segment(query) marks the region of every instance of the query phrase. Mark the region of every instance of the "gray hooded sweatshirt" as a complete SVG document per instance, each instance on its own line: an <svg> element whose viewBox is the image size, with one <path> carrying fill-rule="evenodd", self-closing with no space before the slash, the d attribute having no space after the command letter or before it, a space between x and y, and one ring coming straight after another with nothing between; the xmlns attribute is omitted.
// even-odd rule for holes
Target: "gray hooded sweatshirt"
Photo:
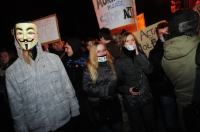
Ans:
<svg viewBox="0 0 200 132"><path fill-rule="evenodd" d="M79 107L75 92L67 74L63 65L59 57L55 54L49 53L42 51L41 44L38 43L36 46L37 50L37 56L34 61L32 60L31 64L27 64L22 57L22 51L16 41L14 46L16 46L18 55L18 59L6 70L6 83L10 106L16 132L44 132L53 131L61 127L69 121L71 117L79 115Z"/></svg>

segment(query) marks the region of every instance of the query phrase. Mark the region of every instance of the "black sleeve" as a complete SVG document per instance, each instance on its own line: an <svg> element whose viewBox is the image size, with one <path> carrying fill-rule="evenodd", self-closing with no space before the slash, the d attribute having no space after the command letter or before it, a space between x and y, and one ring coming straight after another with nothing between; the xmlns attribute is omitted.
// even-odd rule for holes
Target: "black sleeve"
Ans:
<svg viewBox="0 0 200 132"><path fill-rule="evenodd" d="M199 68L200 65L200 44L199 42L196 52L196 63Z"/></svg>
<svg viewBox="0 0 200 132"><path fill-rule="evenodd" d="M150 74L152 72L153 68L153 67L145 55L141 53L140 52L138 56L137 54L135 58L136 60L139 64L143 70L145 72L143 73Z"/></svg>
<svg viewBox="0 0 200 132"><path fill-rule="evenodd" d="M123 94L128 95L129 93L130 95L129 90L130 87L126 86L124 82L124 78L123 75L124 77L123 70L123 66L122 66L120 61L124 61L122 60L117 61L115 63L115 67L118 80L118 91ZM129 71L128 69L126 70ZM129 67L125 67L127 68Z"/></svg>
<svg viewBox="0 0 200 132"><path fill-rule="evenodd" d="M83 74L83 87L84 91L89 95L87 96L99 97L99 91L96 87L94 82L93 82L91 78L88 70L85 70Z"/></svg>

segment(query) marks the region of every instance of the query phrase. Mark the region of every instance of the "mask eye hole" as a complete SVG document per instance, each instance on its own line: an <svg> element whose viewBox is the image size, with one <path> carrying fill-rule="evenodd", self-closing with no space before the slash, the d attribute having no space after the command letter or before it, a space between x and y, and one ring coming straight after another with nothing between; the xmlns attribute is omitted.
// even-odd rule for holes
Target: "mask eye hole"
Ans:
<svg viewBox="0 0 200 132"><path fill-rule="evenodd" d="M32 32L28 32L29 35L34 35L36 33Z"/></svg>
<svg viewBox="0 0 200 132"><path fill-rule="evenodd" d="M16 35L22 35L22 32L16 32Z"/></svg>

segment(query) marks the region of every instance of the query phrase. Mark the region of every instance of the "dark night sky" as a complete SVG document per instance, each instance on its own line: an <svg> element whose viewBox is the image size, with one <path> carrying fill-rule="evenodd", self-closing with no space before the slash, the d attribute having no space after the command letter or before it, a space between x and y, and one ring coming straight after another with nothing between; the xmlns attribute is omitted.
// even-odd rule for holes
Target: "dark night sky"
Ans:
<svg viewBox="0 0 200 132"><path fill-rule="evenodd" d="M10 30L16 22L21 21L28 21L33 20L49 15L56 13L57 15L60 33L62 39L67 39L65 38L73 36L72 37L76 36L78 37L91 36L95 36L96 31L98 31L98 25L92 3L92 1L88 0L79 0L78 2L74 0L73 1L65 0L40 0L42 3L39 2L39 0L24 0L14 1L10 0L10 2L3 5L1 5L1 31L0 31L2 38L1 36L2 42L1 47L10 47L10 45L13 45L13 38L10 33ZM7 9L8 10L3 10L2 7L6 7Z"/></svg>
<svg viewBox="0 0 200 132"><path fill-rule="evenodd" d="M14 24L19 21L28 21L33 20L49 15L56 13L57 15L61 37L61 39L66 39L69 37L79 37L83 38L89 36L96 37L98 33L98 24L96 18L95 12L93 7L92 0L8 0L3 4L1 3L0 13L1 17L0 24L1 28L0 32L1 36L1 42L0 47L4 47L9 48L13 46L13 38L10 31ZM169 13L169 0L136 0L136 6L138 15L141 11L145 13L146 25L149 25L168 17Z"/></svg>

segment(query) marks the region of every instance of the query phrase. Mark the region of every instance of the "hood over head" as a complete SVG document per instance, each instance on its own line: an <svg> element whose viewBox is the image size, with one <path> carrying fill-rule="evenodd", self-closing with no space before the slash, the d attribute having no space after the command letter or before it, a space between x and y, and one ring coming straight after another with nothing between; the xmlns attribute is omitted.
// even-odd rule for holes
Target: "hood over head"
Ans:
<svg viewBox="0 0 200 132"><path fill-rule="evenodd" d="M200 41L200 38L197 36L189 37L191 36L181 35L183 36L176 37L169 40L164 43L164 58L170 60L178 59L179 58L183 57L187 55L196 48Z"/></svg>
<svg viewBox="0 0 200 132"><path fill-rule="evenodd" d="M171 38L183 35L192 36L197 35L198 31L199 17L198 13L190 9L181 9L183 10L179 10L175 12L169 21L169 32L171 36Z"/></svg>
<svg viewBox="0 0 200 132"><path fill-rule="evenodd" d="M41 45L38 38L38 32L37 27L34 23L30 22L19 22L21 23L16 23L14 29L13 36L14 34L14 40L15 46L17 50L17 55L18 53L19 58L22 58L22 54L23 50L32 52L32 55L34 55L33 59L34 59L40 54L43 52Z"/></svg>

